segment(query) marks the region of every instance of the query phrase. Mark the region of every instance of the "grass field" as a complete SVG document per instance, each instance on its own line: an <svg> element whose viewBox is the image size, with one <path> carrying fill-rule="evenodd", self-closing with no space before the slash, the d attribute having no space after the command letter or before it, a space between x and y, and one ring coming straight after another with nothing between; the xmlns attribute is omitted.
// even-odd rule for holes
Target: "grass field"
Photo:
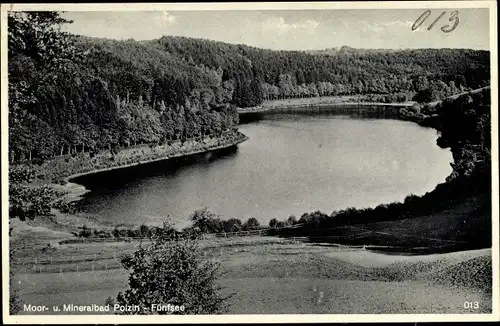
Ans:
<svg viewBox="0 0 500 326"><path fill-rule="evenodd" d="M243 314L274 313L455 313L491 312L491 249L422 256L398 256L381 254L359 249L339 248L296 242L281 242L277 239L254 237L245 239L219 240L215 244L212 239L202 242L207 259L214 259L221 262L224 273L221 283L225 293L236 293L232 299L229 313ZM113 296L126 288L127 273L117 265L109 270L102 270L103 260L98 256L95 271L35 272L19 268L14 280L24 303L52 305L75 304L103 304L107 297ZM125 252L133 250L138 243L121 242L110 244L85 244L83 248L70 245L59 248L61 259L71 253L82 267L85 263L81 258L95 252L102 256L116 251ZM463 309L464 301L478 301L480 306L478 310ZM54 260L52 266L68 266L68 262L64 260Z"/></svg>

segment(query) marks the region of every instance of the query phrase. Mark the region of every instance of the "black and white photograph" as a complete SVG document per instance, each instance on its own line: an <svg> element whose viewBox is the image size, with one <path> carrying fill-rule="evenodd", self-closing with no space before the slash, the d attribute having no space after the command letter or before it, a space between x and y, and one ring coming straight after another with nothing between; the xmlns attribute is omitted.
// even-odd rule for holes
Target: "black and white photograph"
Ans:
<svg viewBox="0 0 500 326"><path fill-rule="evenodd" d="M380 2L95 4L1 4L2 265L3 321L10 323L36 323L217 322L482 321L499 321L499 274L497 15L495 1L460 1Z"/></svg>

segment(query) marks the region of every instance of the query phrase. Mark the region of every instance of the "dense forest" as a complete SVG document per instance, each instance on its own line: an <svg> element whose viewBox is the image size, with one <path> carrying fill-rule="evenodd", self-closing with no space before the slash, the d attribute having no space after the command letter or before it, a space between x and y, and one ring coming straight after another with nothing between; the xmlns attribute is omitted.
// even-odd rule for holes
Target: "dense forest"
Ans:
<svg viewBox="0 0 500 326"><path fill-rule="evenodd" d="M238 121L236 108L228 104L232 97L232 90L225 87L221 79L223 72L190 64L163 51L157 47L144 45L137 42L122 42L76 37L59 31L61 25L69 22L61 18L58 13L44 12L14 13L9 16L9 152L11 162L49 158L54 156L79 152L93 152L103 149L114 150L119 147L140 144L159 144L170 141L221 135L231 129Z"/></svg>
<svg viewBox="0 0 500 326"><path fill-rule="evenodd" d="M60 31L60 26L70 23L55 12L18 12L9 14L9 63L9 161L42 160L59 155L108 149L112 150L137 144L160 144L171 141L220 135L231 130L238 122L237 107L258 106L263 100L296 97L369 94L374 101L385 95L385 100L404 101L415 98L418 102L426 102L489 84L489 51L439 49L388 51L347 50L314 54L295 51L273 51L206 40L170 36L150 41L119 41L72 35Z"/></svg>
<svg viewBox="0 0 500 326"><path fill-rule="evenodd" d="M461 92L465 90L478 88L489 84L489 51L450 49L386 50L368 50L343 47L338 51L327 51L313 54L299 51L279 51L265 50L243 45L235 45L208 40L177 37L163 37L158 40L146 42L151 45L158 44L168 52L195 64L223 69L223 80L231 80L235 86L234 103L241 107L257 105L261 99L278 99L294 97L306 97L340 95L373 94L399 95L399 101L412 99L417 93L427 90L431 97L416 98L423 103Z"/></svg>

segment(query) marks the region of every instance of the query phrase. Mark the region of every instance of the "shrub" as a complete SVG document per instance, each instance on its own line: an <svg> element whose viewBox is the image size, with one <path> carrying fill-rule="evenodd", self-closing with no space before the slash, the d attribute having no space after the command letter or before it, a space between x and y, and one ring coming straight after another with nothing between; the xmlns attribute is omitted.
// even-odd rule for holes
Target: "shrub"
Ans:
<svg viewBox="0 0 500 326"><path fill-rule="evenodd" d="M243 225L240 219L232 218L226 221L223 221L223 231L226 232L237 232L242 230L243 226Z"/></svg>
<svg viewBox="0 0 500 326"><path fill-rule="evenodd" d="M220 275L220 265L214 262L203 260L197 239L177 239L172 233L172 228L166 223L162 228L151 237L151 243L146 247L141 247L133 254L122 259L122 264L126 270L130 271L127 291L118 293L116 302L121 305L138 305L141 309L140 311L122 312L124 314L216 314L224 312L227 307L228 296L222 296L220 292L221 288L217 282ZM151 311L151 304L165 305L170 304L185 307L184 311L171 312L167 311Z"/></svg>
<svg viewBox="0 0 500 326"><path fill-rule="evenodd" d="M110 307L114 306L115 302L115 299L113 297L109 296L108 299L107 297L104 304L110 306Z"/></svg>
<svg viewBox="0 0 500 326"><path fill-rule="evenodd" d="M292 225L297 224L297 218L293 215L291 215L287 220L287 224Z"/></svg>
<svg viewBox="0 0 500 326"><path fill-rule="evenodd" d="M270 228L276 228L278 223L278 220L275 218L274 218L270 220L269 225Z"/></svg>
<svg viewBox="0 0 500 326"><path fill-rule="evenodd" d="M15 218L17 217L24 221L27 218L32 219L37 215L43 215L47 216L51 215L51 203L56 196L56 192L51 187L47 186L36 187L27 185L10 183L9 186L9 218Z"/></svg>
<svg viewBox="0 0 500 326"><path fill-rule="evenodd" d="M27 182L31 182L34 180L36 173L34 168L28 165L22 164L18 165L15 165L9 166L9 183L19 184L20 183Z"/></svg>
<svg viewBox="0 0 500 326"><path fill-rule="evenodd" d="M418 103L413 104L409 109L410 111L411 112L415 114L419 114L421 112L422 106Z"/></svg>
<svg viewBox="0 0 500 326"><path fill-rule="evenodd" d="M258 229L260 225L260 224L256 218L252 217L247 220L243 226L243 229L246 230L251 230Z"/></svg>
<svg viewBox="0 0 500 326"><path fill-rule="evenodd" d="M201 233L215 233L225 231L224 228L223 223L220 219L218 215L210 212L206 207L200 210L196 210L190 217L190 219L193 223L193 227L198 228Z"/></svg>
<svg viewBox="0 0 500 326"><path fill-rule="evenodd" d="M86 226L83 226L81 231L79 233L79 237L83 237L87 238L91 236L92 234L92 230Z"/></svg>
<svg viewBox="0 0 500 326"><path fill-rule="evenodd" d="M57 209L63 213L67 213L72 214L76 213L77 209L76 204L75 202L68 202L62 199L58 199L60 200L55 201L52 205L53 208Z"/></svg>

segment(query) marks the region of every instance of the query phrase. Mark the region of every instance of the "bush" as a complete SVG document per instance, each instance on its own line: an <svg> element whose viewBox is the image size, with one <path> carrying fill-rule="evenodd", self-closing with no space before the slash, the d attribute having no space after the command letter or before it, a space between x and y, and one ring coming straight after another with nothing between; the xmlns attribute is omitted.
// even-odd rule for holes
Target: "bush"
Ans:
<svg viewBox="0 0 500 326"><path fill-rule="evenodd" d="M89 228L85 226L83 226L81 231L79 233L79 237L83 237L87 238L91 236L92 236L92 230Z"/></svg>
<svg viewBox="0 0 500 326"><path fill-rule="evenodd" d="M136 230L130 229L128 229L127 232L127 236L133 238L138 236Z"/></svg>
<svg viewBox="0 0 500 326"><path fill-rule="evenodd" d="M216 233L224 231L223 223L220 219L219 216L211 212L210 212L206 207L200 210L196 210L190 217L190 219L193 223L193 227L198 228L201 233Z"/></svg>
<svg viewBox="0 0 500 326"><path fill-rule="evenodd" d="M283 221L279 221L277 222L275 227L278 228L283 228L287 226L287 224Z"/></svg>
<svg viewBox="0 0 500 326"><path fill-rule="evenodd" d="M112 233L110 231L106 230L102 230L94 229L93 232L94 237L103 238L108 238L112 237Z"/></svg>
<svg viewBox="0 0 500 326"><path fill-rule="evenodd" d="M143 237L149 237L151 235L151 231L150 230L146 225L142 224L140 227L140 235Z"/></svg>
<svg viewBox="0 0 500 326"><path fill-rule="evenodd" d="M73 214L77 212L77 204L74 202L68 202L62 199L58 199L60 200L55 201L52 205L53 208L57 209L63 213L66 213Z"/></svg>
<svg viewBox="0 0 500 326"><path fill-rule="evenodd" d="M226 232L237 232L242 230L243 226L241 220L234 218L232 218L226 221L223 221L223 231Z"/></svg>
<svg viewBox="0 0 500 326"><path fill-rule="evenodd" d="M254 230L259 228L260 226L260 224L256 218L252 217L247 220L243 226L243 229L246 230Z"/></svg>
<svg viewBox="0 0 500 326"><path fill-rule="evenodd" d="M109 296L108 299L107 297L104 304L110 306L110 307L114 306L115 302L115 299L113 297Z"/></svg>
<svg viewBox="0 0 500 326"><path fill-rule="evenodd" d="M47 216L51 215L51 203L56 196L56 192L52 188L48 186L34 187L26 185L10 183L9 186L9 217L13 219L17 217L24 221L27 218L32 219L37 215L43 215Z"/></svg>
<svg viewBox="0 0 500 326"><path fill-rule="evenodd" d="M34 168L28 165L22 164L18 165L15 165L9 166L9 183L19 184L20 183L27 182L31 182L35 179L36 172Z"/></svg>
<svg viewBox="0 0 500 326"><path fill-rule="evenodd" d="M420 114L422 107L419 103L417 103L413 104L409 109L411 113L412 112L414 114Z"/></svg>
<svg viewBox="0 0 500 326"><path fill-rule="evenodd" d="M269 225L270 228L276 228L278 223L278 220L275 218L274 218L270 220Z"/></svg>
<svg viewBox="0 0 500 326"><path fill-rule="evenodd" d="M287 220L287 224L290 225L298 224L296 223L298 222L296 217L293 215L291 215Z"/></svg>
<svg viewBox="0 0 500 326"><path fill-rule="evenodd" d="M117 303L121 305L138 305L141 309L140 311L122 312L124 314L217 314L225 311L228 297L224 297L220 293L221 288L217 283L220 272L220 265L214 262L203 260L197 239L177 239L172 236L171 227L166 223L151 239L151 243L146 247L141 247L132 255L128 255L122 260L122 264L126 270L130 271L128 284L128 288L124 293L120 292L117 297ZM151 304L166 305L176 305L185 307L184 311L171 312L167 311L150 311Z"/></svg>

